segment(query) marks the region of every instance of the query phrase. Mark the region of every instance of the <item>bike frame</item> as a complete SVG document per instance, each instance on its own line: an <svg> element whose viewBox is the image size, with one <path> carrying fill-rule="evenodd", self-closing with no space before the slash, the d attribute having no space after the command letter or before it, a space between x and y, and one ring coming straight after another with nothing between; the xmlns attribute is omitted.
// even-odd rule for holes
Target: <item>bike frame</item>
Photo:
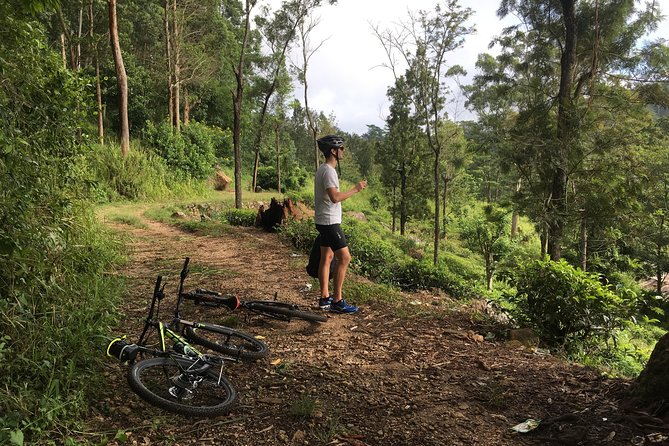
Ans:
<svg viewBox="0 0 669 446"><path fill-rule="evenodd" d="M165 297L162 276L158 276L155 283L152 301L145 323L143 331L137 344L143 346L147 335L150 328L157 328L160 338L160 346L162 351L167 352L166 338L170 339L176 344L181 343L196 353L199 358L203 358L204 354L191 344L183 337L170 328L171 327L160 321L156 320L159 312L159 303ZM199 324L188 321L183 321L179 316L179 312L180 298L179 298L173 323L189 325L197 327ZM180 290L183 285L183 280L180 284Z"/></svg>

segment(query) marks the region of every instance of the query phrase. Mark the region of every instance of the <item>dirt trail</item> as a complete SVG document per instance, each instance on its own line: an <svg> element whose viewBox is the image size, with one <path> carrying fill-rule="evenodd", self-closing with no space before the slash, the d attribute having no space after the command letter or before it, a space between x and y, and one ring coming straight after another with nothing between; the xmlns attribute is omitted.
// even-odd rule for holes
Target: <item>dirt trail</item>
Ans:
<svg viewBox="0 0 669 446"><path fill-rule="evenodd" d="M233 364L226 373L239 392L238 403L229 415L215 419L194 420L171 415L149 405L131 392L124 378L127 366L108 360L105 372L111 384L104 398L92 405L86 437L96 439L103 433L111 438L119 430L129 434L127 441L113 440L108 444L169 445L439 445L631 444L654 431L635 427L629 417L620 415L615 398L626 383L602 378L597 372L525 350L515 349L502 342L485 341L477 334L485 335L462 311L429 318L398 318L389 307L366 305L358 315L334 315L324 324L270 322L261 318L241 319L241 330L264 336L271 349L270 357L254 364ZM276 235L253 228L233 228L221 237L198 236L144 218L145 228L110 224L130 236L132 259L120 272L131 285L123 310L126 316L115 331L137 338L147 309L156 274L169 275L163 314L169 315L183 257L190 256L192 263L187 289L202 287L237 294L245 299L266 298L278 293L279 299L307 306L315 304L317 293L303 291L309 281L304 271L306 260L281 243ZM183 315L189 319L221 323L229 314L224 311L185 305ZM529 418L543 420L539 428L528 434L513 433L509 428ZM422 294L406 298L428 300L432 297Z"/></svg>

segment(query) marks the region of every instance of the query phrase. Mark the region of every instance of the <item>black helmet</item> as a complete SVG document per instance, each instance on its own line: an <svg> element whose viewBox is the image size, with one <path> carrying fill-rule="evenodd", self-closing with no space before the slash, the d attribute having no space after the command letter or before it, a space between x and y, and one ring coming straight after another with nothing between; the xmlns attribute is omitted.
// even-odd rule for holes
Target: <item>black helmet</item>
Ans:
<svg viewBox="0 0 669 446"><path fill-rule="evenodd" d="M321 138L317 140L318 148L327 155L331 149L336 148L340 148L344 147L344 140L342 137L335 135L329 135Z"/></svg>

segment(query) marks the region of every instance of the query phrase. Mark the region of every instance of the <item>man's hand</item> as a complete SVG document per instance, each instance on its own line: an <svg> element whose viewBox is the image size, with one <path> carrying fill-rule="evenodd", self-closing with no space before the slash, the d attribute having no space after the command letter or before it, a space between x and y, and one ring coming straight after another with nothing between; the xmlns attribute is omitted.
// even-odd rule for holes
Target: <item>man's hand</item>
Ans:
<svg viewBox="0 0 669 446"><path fill-rule="evenodd" d="M357 192L359 192L367 187L367 180L363 180L359 182L358 182L355 187Z"/></svg>

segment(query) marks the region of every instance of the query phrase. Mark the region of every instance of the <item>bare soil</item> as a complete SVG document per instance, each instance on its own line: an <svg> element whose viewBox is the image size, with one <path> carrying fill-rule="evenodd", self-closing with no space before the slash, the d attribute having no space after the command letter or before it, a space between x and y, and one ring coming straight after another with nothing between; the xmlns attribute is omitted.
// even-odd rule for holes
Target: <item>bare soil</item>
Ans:
<svg viewBox="0 0 669 446"><path fill-rule="evenodd" d="M499 336L488 341L491 327L483 325L471 308L431 305L444 296L427 293L406 294L406 300L430 309L430 315L400 316L391 306L366 304L358 315L332 315L323 325L296 321L288 323L241 316L239 329L264 337L271 349L269 358L250 364L232 364L226 373L240 395L237 404L229 415L213 419L191 419L169 414L144 402L129 389L125 377L127 366L109 358L104 372L110 385L101 391L102 396L92 405L83 437L95 442L116 437L108 444L167 445L535 445L551 444L614 445L666 444L667 424L650 416L622 411L619 405L629 382L604 377L601 373L528 348L520 348ZM179 272L185 256L191 257L192 272L186 284L188 290L201 287L239 295L243 300L273 298L314 308L317 298L316 290L307 291L306 260L272 234L253 228L234 227L220 238L189 233L143 218L146 228L109 223L131 237L131 261L118 273L127 279L130 286L121 311L125 316L114 332L138 338L157 274L168 275L168 296L162 304L162 315L169 316L173 310ZM229 321L230 312L186 304L181 314L192 320L222 323ZM528 433L514 433L510 428L528 419L541 420L539 427Z"/></svg>

